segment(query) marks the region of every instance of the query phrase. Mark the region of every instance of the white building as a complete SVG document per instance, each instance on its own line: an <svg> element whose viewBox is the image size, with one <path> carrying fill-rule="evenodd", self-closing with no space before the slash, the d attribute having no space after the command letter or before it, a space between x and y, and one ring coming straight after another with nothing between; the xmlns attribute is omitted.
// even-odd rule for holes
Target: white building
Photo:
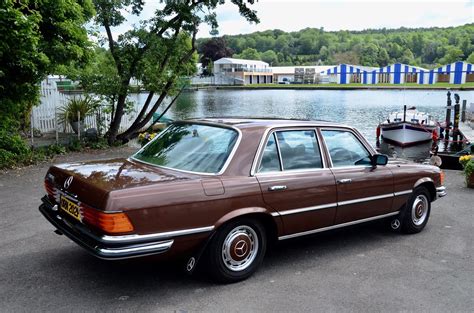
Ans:
<svg viewBox="0 0 474 313"><path fill-rule="evenodd" d="M214 62L214 67L213 72L215 76L223 76L232 77L236 84L264 84L273 82L272 71L268 63L262 61L228 58L222 58Z"/></svg>

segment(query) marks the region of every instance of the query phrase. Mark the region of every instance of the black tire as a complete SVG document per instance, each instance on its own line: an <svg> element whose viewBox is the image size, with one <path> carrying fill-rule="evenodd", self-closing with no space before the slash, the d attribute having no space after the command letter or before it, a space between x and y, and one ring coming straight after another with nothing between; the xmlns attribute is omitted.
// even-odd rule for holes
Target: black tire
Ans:
<svg viewBox="0 0 474 313"><path fill-rule="evenodd" d="M426 225L429 219L431 208L431 201L430 194L426 188L422 186L416 188L410 198L407 202L401 219L401 232L408 234L418 233L422 231Z"/></svg>
<svg viewBox="0 0 474 313"><path fill-rule="evenodd" d="M218 282L225 283L231 283L243 280L251 276L257 269L262 262L264 257L267 245L267 241L265 229L259 221L249 218L242 218L228 223L222 226L215 235L207 248L207 269L212 278Z"/></svg>

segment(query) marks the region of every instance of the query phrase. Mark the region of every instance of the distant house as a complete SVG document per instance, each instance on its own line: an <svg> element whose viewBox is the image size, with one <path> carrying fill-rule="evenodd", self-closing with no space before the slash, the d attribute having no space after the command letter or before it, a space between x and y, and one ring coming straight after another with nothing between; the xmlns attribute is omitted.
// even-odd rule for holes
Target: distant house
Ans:
<svg viewBox="0 0 474 313"><path fill-rule="evenodd" d="M236 84L264 84L273 82L273 78L272 71L268 63L262 61L228 58L222 58L214 62L214 67L213 72L215 76L224 76L233 78Z"/></svg>

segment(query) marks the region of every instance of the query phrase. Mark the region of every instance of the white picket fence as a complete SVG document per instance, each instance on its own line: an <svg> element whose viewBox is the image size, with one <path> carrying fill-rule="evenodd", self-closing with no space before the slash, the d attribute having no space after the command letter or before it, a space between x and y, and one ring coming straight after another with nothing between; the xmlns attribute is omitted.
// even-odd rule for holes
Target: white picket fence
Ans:
<svg viewBox="0 0 474 313"><path fill-rule="evenodd" d="M54 80L45 79L41 83L41 91L40 104L33 107L31 118L31 128L38 130L42 133L74 133L69 123L63 124L58 119L60 108L66 105L70 98L83 96L80 94L65 94L59 91ZM147 94L140 94L132 96L130 100L133 100L134 106L131 113L123 115L121 126L119 132L124 131L130 127L141 109L146 98ZM85 128L97 128L96 114L91 116L87 116L85 120ZM107 127L110 123L110 115L103 112L101 112L101 117L105 119L105 126ZM156 95L152 101L156 100L157 96ZM147 124L150 125L151 121Z"/></svg>

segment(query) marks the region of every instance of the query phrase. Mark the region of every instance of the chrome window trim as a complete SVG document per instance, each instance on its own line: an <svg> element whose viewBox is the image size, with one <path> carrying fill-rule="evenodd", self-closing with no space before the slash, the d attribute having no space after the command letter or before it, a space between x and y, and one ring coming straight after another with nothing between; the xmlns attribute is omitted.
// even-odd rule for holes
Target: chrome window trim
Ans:
<svg viewBox="0 0 474 313"><path fill-rule="evenodd" d="M135 234L131 235L111 236L107 235L101 236L100 239L102 242L113 243L127 243L144 241L148 240L152 240L169 239L175 237L182 236L207 232L214 230L214 226L209 226L205 227L201 227L197 228L185 229L174 231L165 232L157 233L142 235Z"/></svg>
<svg viewBox="0 0 474 313"><path fill-rule="evenodd" d="M276 171L260 172L256 173L256 176L266 176L278 174L287 174L285 173L291 174L308 173L315 172L326 171L330 172L330 169L328 168L317 168L313 169L297 169L285 170L284 172L280 171Z"/></svg>
<svg viewBox="0 0 474 313"><path fill-rule="evenodd" d="M311 230L282 236L278 237L278 240L284 240L297 237L313 234L317 233L331 230L348 226L355 225L361 223L367 222L392 216L399 214L399 211L395 211L397 212L393 212L386 214L380 215L349 222L330 226Z"/></svg>
<svg viewBox="0 0 474 313"><path fill-rule="evenodd" d="M251 169L250 176L273 173L272 174L287 172L296 172L301 171L300 169L290 170L284 170L280 151L277 136L275 135L280 162L281 171L264 172L264 173L257 172L258 166L260 165L263 154L262 150L268 140L270 133L274 133L280 131L286 131L311 130L314 132L320 153L322 168L306 169L304 170L312 171L325 169L328 167L324 156L324 152L321 145L321 141L318 135L317 126L310 125L306 126L295 126L279 125L267 128L261 138L256 154L255 154Z"/></svg>
<svg viewBox="0 0 474 313"><path fill-rule="evenodd" d="M213 123L209 122L195 121L185 121L181 121L173 122L172 124L176 123L177 124L181 123L188 124L195 124L209 126L224 128L232 129L238 133L238 137L231 152L227 158L220 171L216 173L211 173L192 171L173 168L155 164L140 160L132 155L128 158L138 162L156 167L177 171L185 173L201 175L214 176L222 175L227 169L235 154L237 150L240 145L242 137L242 133L240 129L236 127L231 126L224 124ZM168 129L171 125L162 130L159 135L136 152L133 154L137 154L147 147L150 143L154 141L159 139Z"/></svg>
<svg viewBox="0 0 474 313"><path fill-rule="evenodd" d="M278 172L282 172L284 170L283 165L283 164L280 147L279 141L275 133L276 132L272 132L272 133L268 135L270 136L268 137L273 136L275 141L277 151L278 159L279 159L280 171ZM261 163L262 157L263 159L263 154L265 150L263 150L262 155L262 156L259 161L258 166L259 167ZM277 172L276 170L275 172ZM268 143L268 140L267 141Z"/></svg>
<svg viewBox="0 0 474 313"><path fill-rule="evenodd" d="M328 131L334 130L337 131L345 131L350 133L354 135L359 141L362 145L367 151L371 157L375 154L377 153L372 146L368 143L366 139L356 131L353 129L346 127L343 126L339 127L320 127L319 129L321 133L322 139L323 140L324 140L325 145L327 148L327 143L324 137L323 131L329 130ZM335 169L364 168L364 167L368 168L372 168L372 166L368 165L356 165L348 166L334 167L331 156L328 148L327 155L330 162L330 168Z"/></svg>

